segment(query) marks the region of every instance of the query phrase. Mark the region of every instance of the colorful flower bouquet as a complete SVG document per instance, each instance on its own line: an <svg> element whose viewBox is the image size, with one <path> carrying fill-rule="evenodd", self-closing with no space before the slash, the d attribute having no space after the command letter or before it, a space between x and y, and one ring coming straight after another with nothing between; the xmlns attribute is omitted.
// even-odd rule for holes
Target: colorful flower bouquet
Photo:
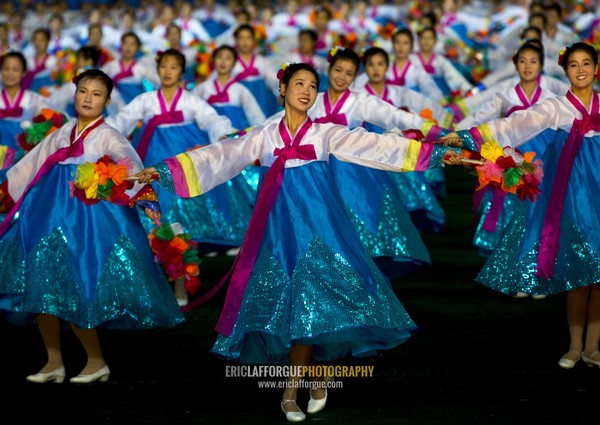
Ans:
<svg viewBox="0 0 600 425"><path fill-rule="evenodd" d="M24 151L30 151L46 137L56 130L64 125L69 120L65 114L49 109L45 108L41 110L40 114L34 117L31 123L24 121L21 125L24 131L17 136L18 143Z"/></svg>
<svg viewBox="0 0 600 425"><path fill-rule="evenodd" d="M86 162L77 166L74 181L69 182L71 196L76 198L88 205L96 204L102 200L110 202L119 205L128 205L132 199L124 192L133 187L134 183L126 178L133 167L133 162L127 157L115 162L109 155L104 155L94 163Z"/></svg>
<svg viewBox="0 0 600 425"><path fill-rule="evenodd" d="M543 164L540 158L534 161L535 152L528 152L522 153L518 150L511 147L502 148L494 141L490 141L483 144L480 152L461 151L463 155L467 157L463 162L473 164L479 180L479 186L477 190L483 189L487 186L495 186L506 192L516 194L521 201L527 198L535 202L541 193L539 188L543 174Z"/></svg>
<svg viewBox="0 0 600 425"><path fill-rule="evenodd" d="M161 225L153 229L148 236L151 248L155 256L155 261L159 264L170 282L185 276L185 289L189 294L193 295L201 288L201 283L198 277L200 260L198 254L197 243L190 239L190 235L184 232L180 223L162 223Z"/></svg>

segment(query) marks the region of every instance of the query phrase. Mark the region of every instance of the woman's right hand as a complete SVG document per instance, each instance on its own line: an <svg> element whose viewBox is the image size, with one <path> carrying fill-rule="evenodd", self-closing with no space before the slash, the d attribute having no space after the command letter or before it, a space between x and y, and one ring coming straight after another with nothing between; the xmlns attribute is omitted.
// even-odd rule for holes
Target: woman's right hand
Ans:
<svg viewBox="0 0 600 425"><path fill-rule="evenodd" d="M463 143L459 135L455 132L451 132L440 138L440 141L442 141L446 147L447 146L458 148L462 147Z"/></svg>
<svg viewBox="0 0 600 425"><path fill-rule="evenodd" d="M136 180L140 183L151 183L154 181L159 180L159 175L154 167L148 167L143 170L131 176L132 180Z"/></svg>

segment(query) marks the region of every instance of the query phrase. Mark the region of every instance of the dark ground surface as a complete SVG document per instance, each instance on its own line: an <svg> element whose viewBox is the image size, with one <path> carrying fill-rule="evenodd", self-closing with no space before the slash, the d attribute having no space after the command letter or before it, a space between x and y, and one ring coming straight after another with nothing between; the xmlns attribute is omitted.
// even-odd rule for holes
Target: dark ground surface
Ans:
<svg viewBox="0 0 600 425"><path fill-rule="evenodd" d="M408 342L373 358L348 360L341 363L374 366L373 378L341 378L343 388L331 390L325 411L308 417L307 423L342 424L405 424L409 425L470 424L600 424L600 369L590 369L580 363L571 371L561 370L556 363L569 346L563 294L542 300L514 299L492 291L473 281L484 261L470 243L474 229L470 208L470 194L474 182L459 169L446 169L449 197L442 202L448 217L445 229L440 233L423 235L434 263L392 282L399 298L420 328ZM207 304L187 314L187 323L173 329L146 331L101 331L100 336L112 372L109 382L89 385L57 384L38 385L26 382L25 376L38 370L45 361L43 346L36 327L16 327L0 320L1 403L0 425L50 423L107 424L286 424L279 407L282 389L258 389L257 378L229 378L225 376L225 364L208 353L215 339L214 327L223 301L223 292ZM83 352L70 331L63 333L67 377L77 374L83 366ZM228 256L202 260L201 271L205 289L213 285L228 269L232 259ZM305 409L308 395L305 389L299 394L299 405Z"/></svg>

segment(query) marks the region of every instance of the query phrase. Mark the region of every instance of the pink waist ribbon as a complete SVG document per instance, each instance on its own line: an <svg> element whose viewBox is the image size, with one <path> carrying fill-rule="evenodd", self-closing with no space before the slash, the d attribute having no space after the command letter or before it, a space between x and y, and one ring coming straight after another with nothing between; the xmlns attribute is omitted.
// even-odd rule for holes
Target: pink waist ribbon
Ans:
<svg viewBox="0 0 600 425"><path fill-rule="evenodd" d="M178 111L164 112L159 115L156 115L148 121L141 136L137 151L142 161L144 161L146 156L150 141L156 129L159 125L170 124L175 124L183 122L184 120L182 111Z"/></svg>
<svg viewBox="0 0 600 425"><path fill-rule="evenodd" d="M67 147L60 148L46 159L38 171L33 179L26 187L22 194L0 224L0 236L4 235L9 228L25 197L29 190L36 184L58 163L68 158L81 156L84 152L83 142L88 133L105 122L101 119L84 131L81 136ZM71 132L71 141L73 140L77 126L77 123Z"/></svg>
<svg viewBox="0 0 600 425"><path fill-rule="evenodd" d="M129 67L128 69L123 70L117 74L113 77L113 82L117 87L120 81L120 80L131 77L135 76L134 75L132 68L133 67Z"/></svg>
<svg viewBox="0 0 600 425"><path fill-rule="evenodd" d="M23 113L23 108L19 107L12 107L10 108L4 109L0 109L0 118L9 118L7 117L16 118L21 117Z"/></svg>
<svg viewBox="0 0 600 425"><path fill-rule="evenodd" d="M285 162L290 159L312 160L317 158L313 144L300 146L300 142L312 124L309 117L292 141L282 119L279 125L279 130L284 142L284 148L275 148L274 153L276 158L266 174L253 211L249 226L240 250L229 273L209 293L190 302L183 310L187 311L211 298L226 282L230 282L222 312L216 327L217 332L226 335L230 335L236 321L247 283L256 260L269 215L281 187L285 170Z"/></svg>
<svg viewBox="0 0 600 425"><path fill-rule="evenodd" d="M503 207L506 196L506 192L501 189L496 187L486 189L491 193L491 202L490 207L487 214L482 226L483 230L490 232L495 232L497 228L497 224L500 216L503 210Z"/></svg>
<svg viewBox="0 0 600 425"><path fill-rule="evenodd" d="M327 115L322 117L316 118L314 122L317 123L331 123L346 126L348 125L347 120L345 114L341 114L337 114Z"/></svg>
<svg viewBox="0 0 600 425"><path fill-rule="evenodd" d="M554 277L554 269L560 242L560 222L563 210L569 179L574 162L582 143L584 134L591 130L600 131L600 113L584 116L583 119L574 121L572 128L562 149L559 157L556 174L553 182L549 201L545 215L541 232L540 245L538 254L536 275L546 279Z"/></svg>

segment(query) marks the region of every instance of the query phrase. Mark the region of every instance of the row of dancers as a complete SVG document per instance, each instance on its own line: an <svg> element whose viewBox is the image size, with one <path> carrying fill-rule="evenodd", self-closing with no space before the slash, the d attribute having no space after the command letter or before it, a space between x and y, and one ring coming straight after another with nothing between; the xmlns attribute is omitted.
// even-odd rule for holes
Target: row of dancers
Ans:
<svg viewBox="0 0 600 425"><path fill-rule="evenodd" d="M527 142L546 164L541 199L536 203L520 202L510 195L491 191L478 201L479 223L476 242L489 259L478 278L483 284L511 295L524 293L544 296L566 291L571 347L558 364L569 369L581 358L590 365L598 365L597 274L594 201L585 196L596 184L590 172L597 135L598 97L593 91L598 59L593 47L580 43L569 46L559 59L569 85L543 74L545 59L543 43L530 36L512 58L517 73L484 96L473 96L446 108L400 83L419 67L408 60L413 33L402 28L393 35L394 52L405 61L394 67L386 50L375 46L360 56L350 48L332 48L325 70L299 59L260 79L261 56L243 59L244 37L252 53L254 37L252 26L237 27L236 48L224 45L213 52L214 75L191 90L184 89L186 55L175 48L157 54L155 67L159 88L140 92L110 112L124 81L98 69L99 50L87 45L78 51L82 73L56 90L71 90L71 119L30 152L21 153L13 138L22 131L18 122L33 118L50 99L22 87L27 67L23 54L9 51L2 59L2 135L12 134L6 141L1 201L6 215L0 227L3 282L0 291L0 307L10 320L21 324L36 319L48 351L48 364L27 379L32 382L62 382L66 376L60 348L60 318L71 324L87 352L88 363L72 382L107 380L109 373L95 329L99 327L139 328L176 325L186 320L161 271L154 265L146 236L157 218L181 223L199 243L242 249L236 258L213 352L224 358L253 363L288 363L295 365L334 360L347 355L363 356L402 344L416 327L391 290L387 279L430 261L418 230L439 231L446 220L435 193L441 163L458 164L461 158L448 144L477 152L488 139L513 148ZM153 165L137 176L141 180L128 193L137 210L104 202L89 206L70 196L69 181L77 165L106 155L135 160L134 172ZM287 389L281 407L289 421L305 417L295 403L296 390ZM327 395L323 387L311 390L310 414L324 407ZM311 32L297 36L314 40ZM585 206L574 202L586 198Z"/></svg>

